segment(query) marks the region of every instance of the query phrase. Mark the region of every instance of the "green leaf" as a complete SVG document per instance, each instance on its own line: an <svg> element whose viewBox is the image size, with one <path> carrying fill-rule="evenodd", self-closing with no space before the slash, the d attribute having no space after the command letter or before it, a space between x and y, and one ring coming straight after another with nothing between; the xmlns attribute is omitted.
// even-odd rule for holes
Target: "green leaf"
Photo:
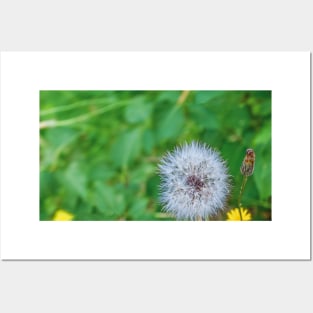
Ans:
<svg viewBox="0 0 313 313"><path fill-rule="evenodd" d="M173 104L175 104L179 98L180 94L181 96L181 91L169 90L167 91L159 92L158 98L158 102L167 102Z"/></svg>
<svg viewBox="0 0 313 313"><path fill-rule="evenodd" d="M221 150L221 155L223 159L227 162L227 166L230 168L231 172L230 174L234 177L236 177L241 176L240 169L241 164L243 159L245 155L245 148L241 147L238 147L238 143L230 142L225 142L222 147Z"/></svg>
<svg viewBox="0 0 313 313"><path fill-rule="evenodd" d="M195 99L196 103L202 104L201 103L212 101L211 100L224 94L225 92L226 91L222 91L218 90L219 91L197 91L195 94Z"/></svg>
<svg viewBox="0 0 313 313"><path fill-rule="evenodd" d="M147 163L143 163L137 168L133 170L132 171L130 174L130 179L132 183L145 183L148 177L155 175L157 168L157 166L153 164Z"/></svg>
<svg viewBox="0 0 313 313"><path fill-rule="evenodd" d="M260 103L257 103L251 106L252 113L257 116L266 116L271 114L271 100L267 100Z"/></svg>
<svg viewBox="0 0 313 313"><path fill-rule="evenodd" d="M40 219L44 219L47 220L51 218L54 212L58 207L57 206L56 199L50 197L45 199L44 200L42 204L41 211L44 213L43 216L40 217Z"/></svg>
<svg viewBox="0 0 313 313"><path fill-rule="evenodd" d="M127 168L139 155L141 151L142 147L142 129L137 128L130 131L129 130L125 131L119 135L112 147L111 152L111 156L113 164L119 167Z"/></svg>
<svg viewBox="0 0 313 313"><path fill-rule="evenodd" d="M86 198L87 194L86 186L87 180L85 172L81 167L81 164L75 162L70 164L68 168L65 170L64 175L60 174L59 173L59 178L64 185L66 189L71 191L77 195L83 198Z"/></svg>
<svg viewBox="0 0 313 313"><path fill-rule="evenodd" d="M147 215L147 207L149 200L146 198L140 198L136 200L130 208L128 212L132 220L145 220L145 218Z"/></svg>
<svg viewBox="0 0 313 313"><path fill-rule="evenodd" d="M111 179L116 173L115 171L106 164L102 163L93 165L92 166L90 169L89 176L88 176L91 181L100 180L105 181Z"/></svg>
<svg viewBox="0 0 313 313"><path fill-rule="evenodd" d="M56 185L55 178L53 174L47 171L42 171L40 174L40 197L44 198L49 196L50 192L55 189Z"/></svg>
<svg viewBox="0 0 313 313"><path fill-rule="evenodd" d="M267 122L266 122L264 126L257 132L253 142L255 146L256 145L269 144L271 141L271 122L269 121Z"/></svg>
<svg viewBox="0 0 313 313"><path fill-rule="evenodd" d="M50 144L53 148L58 149L62 146L66 146L79 136L79 131L66 127L64 128L56 128L46 129L45 132L45 138Z"/></svg>
<svg viewBox="0 0 313 313"><path fill-rule="evenodd" d="M182 107L174 106L170 112L165 114L165 115L161 120L157 128L157 137L159 142L162 143L169 139L173 139L177 137L181 132L185 121L184 115L182 111Z"/></svg>
<svg viewBox="0 0 313 313"><path fill-rule="evenodd" d="M251 123L251 118L248 110L247 107L242 105L229 103L230 104L225 104L219 111L219 117L221 120L221 124L223 124L223 127L234 132L239 136L243 135L245 129L247 129Z"/></svg>
<svg viewBox="0 0 313 313"><path fill-rule="evenodd" d="M117 218L121 216L125 210L126 206L126 202L123 194L116 191L116 189L110 186L99 181L94 183L94 190L91 199L92 203L96 206L98 211L102 213L104 218L113 219Z"/></svg>
<svg viewBox="0 0 313 313"><path fill-rule="evenodd" d="M151 153L155 145L155 134L149 129L145 129L145 130L143 134L143 147L144 151L148 154L152 154Z"/></svg>
<svg viewBox="0 0 313 313"><path fill-rule="evenodd" d="M68 211L73 213L75 212L78 199L78 197L77 193L73 192L69 189L65 189L67 190L61 190L60 193L60 208L62 208Z"/></svg>
<svg viewBox="0 0 313 313"><path fill-rule="evenodd" d="M150 118L153 108L153 106L151 102L147 102L144 98L138 98L138 99L131 101L130 102L125 109L125 120L131 124L135 123L142 122Z"/></svg>
<svg viewBox="0 0 313 313"><path fill-rule="evenodd" d="M94 185L94 189L93 204L97 207L98 211L102 213L106 213L108 215L112 215L114 211L115 205L115 196L113 187L104 184L104 183L97 181Z"/></svg>
<svg viewBox="0 0 313 313"><path fill-rule="evenodd" d="M253 176L259 193L261 199L264 200L271 196L271 163L269 162L265 162L261 160L256 160L255 168Z"/></svg>
<svg viewBox="0 0 313 313"><path fill-rule="evenodd" d="M155 176L150 176L152 177L148 179L146 187L147 188L146 192L151 198L155 200L155 202L159 202L159 193L160 179L159 175L153 175Z"/></svg>
<svg viewBox="0 0 313 313"><path fill-rule="evenodd" d="M190 111L192 119L193 119L198 126L202 126L202 128L207 129L213 129L211 130L217 129L221 126L220 125L217 118L216 113L200 104L195 104L191 106L190 107Z"/></svg>

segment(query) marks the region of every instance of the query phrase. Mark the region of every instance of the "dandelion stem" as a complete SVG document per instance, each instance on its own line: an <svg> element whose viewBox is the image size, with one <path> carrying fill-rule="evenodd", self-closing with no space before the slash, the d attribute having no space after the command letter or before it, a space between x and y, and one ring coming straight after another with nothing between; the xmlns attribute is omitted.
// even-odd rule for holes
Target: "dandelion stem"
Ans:
<svg viewBox="0 0 313 313"><path fill-rule="evenodd" d="M249 176L244 175L243 178L242 184L241 186L239 195L238 200L238 207L240 216L240 220L242 221L242 217L241 210L242 202L241 204L242 197L244 190L248 177Z"/></svg>

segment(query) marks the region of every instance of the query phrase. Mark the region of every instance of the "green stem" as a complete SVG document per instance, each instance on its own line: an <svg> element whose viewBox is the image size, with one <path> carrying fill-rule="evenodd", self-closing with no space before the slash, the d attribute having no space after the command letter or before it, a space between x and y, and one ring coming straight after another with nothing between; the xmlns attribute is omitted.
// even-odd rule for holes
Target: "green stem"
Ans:
<svg viewBox="0 0 313 313"><path fill-rule="evenodd" d="M98 115L102 114L111 110L119 108L126 105L129 102L125 100L118 103L113 104L89 113L65 120L57 121L59 120L48 120L40 122L40 129L45 128L57 127L64 126L68 126L76 123L81 122Z"/></svg>
<svg viewBox="0 0 313 313"><path fill-rule="evenodd" d="M99 99L85 100L76 102L72 104L62 105L64 106L59 106L41 111L39 116L43 116L61 112L67 111L78 108L83 106L92 105L100 105L108 103L108 100L106 99L101 98Z"/></svg>
<svg viewBox="0 0 313 313"><path fill-rule="evenodd" d="M242 197L244 190L248 177L249 176L244 175L243 178L242 184L241 186L239 195L238 200L238 206L240 217L241 222L242 220L241 208L242 204L241 203Z"/></svg>

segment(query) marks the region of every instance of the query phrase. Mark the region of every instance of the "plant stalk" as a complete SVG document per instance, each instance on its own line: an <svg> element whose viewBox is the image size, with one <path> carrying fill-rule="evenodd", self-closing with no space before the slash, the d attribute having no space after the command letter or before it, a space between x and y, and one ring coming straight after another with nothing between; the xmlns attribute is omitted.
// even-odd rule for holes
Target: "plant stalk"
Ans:
<svg viewBox="0 0 313 313"><path fill-rule="evenodd" d="M244 175L243 178L238 199L238 206L240 217L241 222L243 220L242 217L241 210L242 202L241 204L242 197L246 183L247 183L248 176Z"/></svg>

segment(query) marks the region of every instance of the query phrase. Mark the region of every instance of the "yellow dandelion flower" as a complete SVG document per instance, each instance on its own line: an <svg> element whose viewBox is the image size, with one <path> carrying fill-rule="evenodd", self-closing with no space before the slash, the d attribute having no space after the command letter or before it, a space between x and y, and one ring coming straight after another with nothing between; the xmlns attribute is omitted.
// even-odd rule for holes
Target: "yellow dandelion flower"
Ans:
<svg viewBox="0 0 313 313"><path fill-rule="evenodd" d="M73 220L74 217L75 216L70 213L64 210L60 209L56 211L53 217L53 221L69 221Z"/></svg>
<svg viewBox="0 0 313 313"><path fill-rule="evenodd" d="M239 209L237 208L235 208L227 212L227 221L241 221ZM240 208L242 219L243 221L247 221L251 220L251 214L247 209L241 208Z"/></svg>

